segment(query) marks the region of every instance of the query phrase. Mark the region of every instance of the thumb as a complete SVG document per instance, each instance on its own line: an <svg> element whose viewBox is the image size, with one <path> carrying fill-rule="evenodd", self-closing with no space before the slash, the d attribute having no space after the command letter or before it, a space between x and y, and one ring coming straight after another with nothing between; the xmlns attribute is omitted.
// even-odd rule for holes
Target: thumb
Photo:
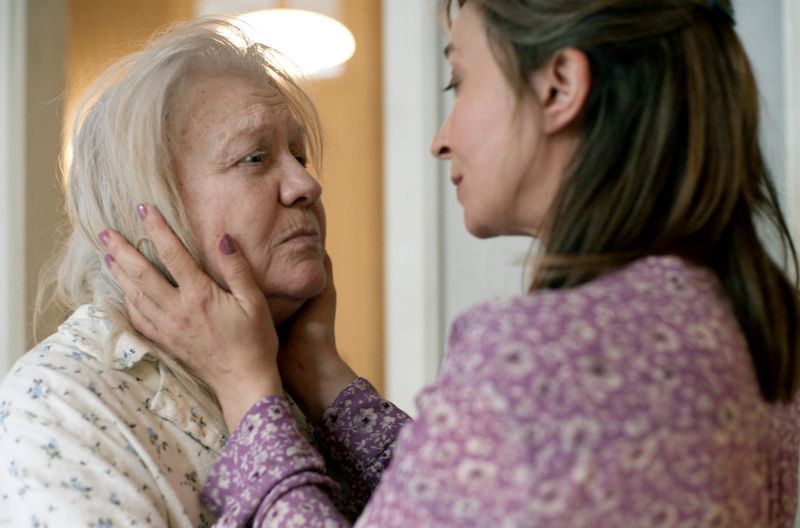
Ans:
<svg viewBox="0 0 800 528"><path fill-rule="evenodd" d="M234 297L241 303L245 303L249 306L253 306L264 299L253 274L251 266L230 235L226 234L220 238L218 249L222 255L220 259L222 275Z"/></svg>

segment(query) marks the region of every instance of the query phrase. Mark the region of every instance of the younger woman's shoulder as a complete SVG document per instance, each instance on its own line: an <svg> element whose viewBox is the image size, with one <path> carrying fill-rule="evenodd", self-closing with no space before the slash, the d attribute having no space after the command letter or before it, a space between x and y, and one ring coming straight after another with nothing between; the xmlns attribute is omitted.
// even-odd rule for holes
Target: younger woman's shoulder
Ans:
<svg viewBox="0 0 800 528"><path fill-rule="evenodd" d="M542 290L508 298L488 301L473 306L454 319L451 331L451 339L462 334L476 324L501 331L538 322L546 324L580 318L588 313L602 313L606 310L624 314L633 309L656 308L666 305L684 305L707 299L714 304L719 304L721 297L719 285L712 272L675 256L654 256L638 260L622 268L574 288L558 290Z"/></svg>
<svg viewBox="0 0 800 528"><path fill-rule="evenodd" d="M657 361L665 355L685 356L699 349L723 348L731 353L731 358L717 358L718 361L737 361L744 345L735 319L712 272L675 257L647 257L575 288L543 291L477 305L456 318L451 327L443 370L460 375L485 372L486 363L507 365L518 374L532 369L523 368L536 362L536 370L542 370L546 364L562 369L567 365L592 364L605 357L619 361Z"/></svg>

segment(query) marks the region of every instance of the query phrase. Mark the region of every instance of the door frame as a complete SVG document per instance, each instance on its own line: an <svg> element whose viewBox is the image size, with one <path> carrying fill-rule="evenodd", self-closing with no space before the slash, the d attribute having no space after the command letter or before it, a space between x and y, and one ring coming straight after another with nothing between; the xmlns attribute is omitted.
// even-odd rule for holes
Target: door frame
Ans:
<svg viewBox="0 0 800 528"><path fill-rule="evenodd" d="M385 329L386 379L387 397L409 413L414 413L414 396L436 377L441 355L442 332L441 229L440 183L442 166L429 154L429 144L440 122L441 103L437 88L444 58L436 50L441 44L434 2L429 0L383 0L384 174Z"/></svg>

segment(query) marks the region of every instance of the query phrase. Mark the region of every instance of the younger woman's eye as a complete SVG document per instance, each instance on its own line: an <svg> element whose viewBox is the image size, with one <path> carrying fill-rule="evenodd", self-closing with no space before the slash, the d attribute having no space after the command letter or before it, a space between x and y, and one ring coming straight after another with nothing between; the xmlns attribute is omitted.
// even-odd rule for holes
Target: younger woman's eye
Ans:
<svg viewBox="0 0 800 528"><path fill-rule="evenodd" d="M308 164L308 160L305 154L297 154L299 155L295 155L295 159L305 168Z"/></svg>

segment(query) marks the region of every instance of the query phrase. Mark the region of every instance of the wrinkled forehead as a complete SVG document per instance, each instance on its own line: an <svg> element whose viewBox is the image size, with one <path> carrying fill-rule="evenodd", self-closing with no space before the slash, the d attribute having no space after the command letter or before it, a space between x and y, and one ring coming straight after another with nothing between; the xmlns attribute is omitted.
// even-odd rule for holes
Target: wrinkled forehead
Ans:
<svg viewBox="0 0 800 528"><path fill-rule="evenodd" d="M239 72L223 72L219 73L193 73L185 76L170 90L169 99L170 106L175 108L208 104L216 100L223 101L239 97L243 94L251 96L256 96L268 106L277 109L286 105L286 98L271 79L265 76L244 75Z"/></svg>
<svg viewBox="0 0 800 528"><path fill-rule="evenodd" d="M300 127L293 115L286 97L269 79L260 79L235 75L194 75L183 80L180 87L172 92L167 116L171 139L176 139L197 125L218 127L227 123L241 130L262 128L266 123L288 127L290 129L299 129Z"/></svg>

